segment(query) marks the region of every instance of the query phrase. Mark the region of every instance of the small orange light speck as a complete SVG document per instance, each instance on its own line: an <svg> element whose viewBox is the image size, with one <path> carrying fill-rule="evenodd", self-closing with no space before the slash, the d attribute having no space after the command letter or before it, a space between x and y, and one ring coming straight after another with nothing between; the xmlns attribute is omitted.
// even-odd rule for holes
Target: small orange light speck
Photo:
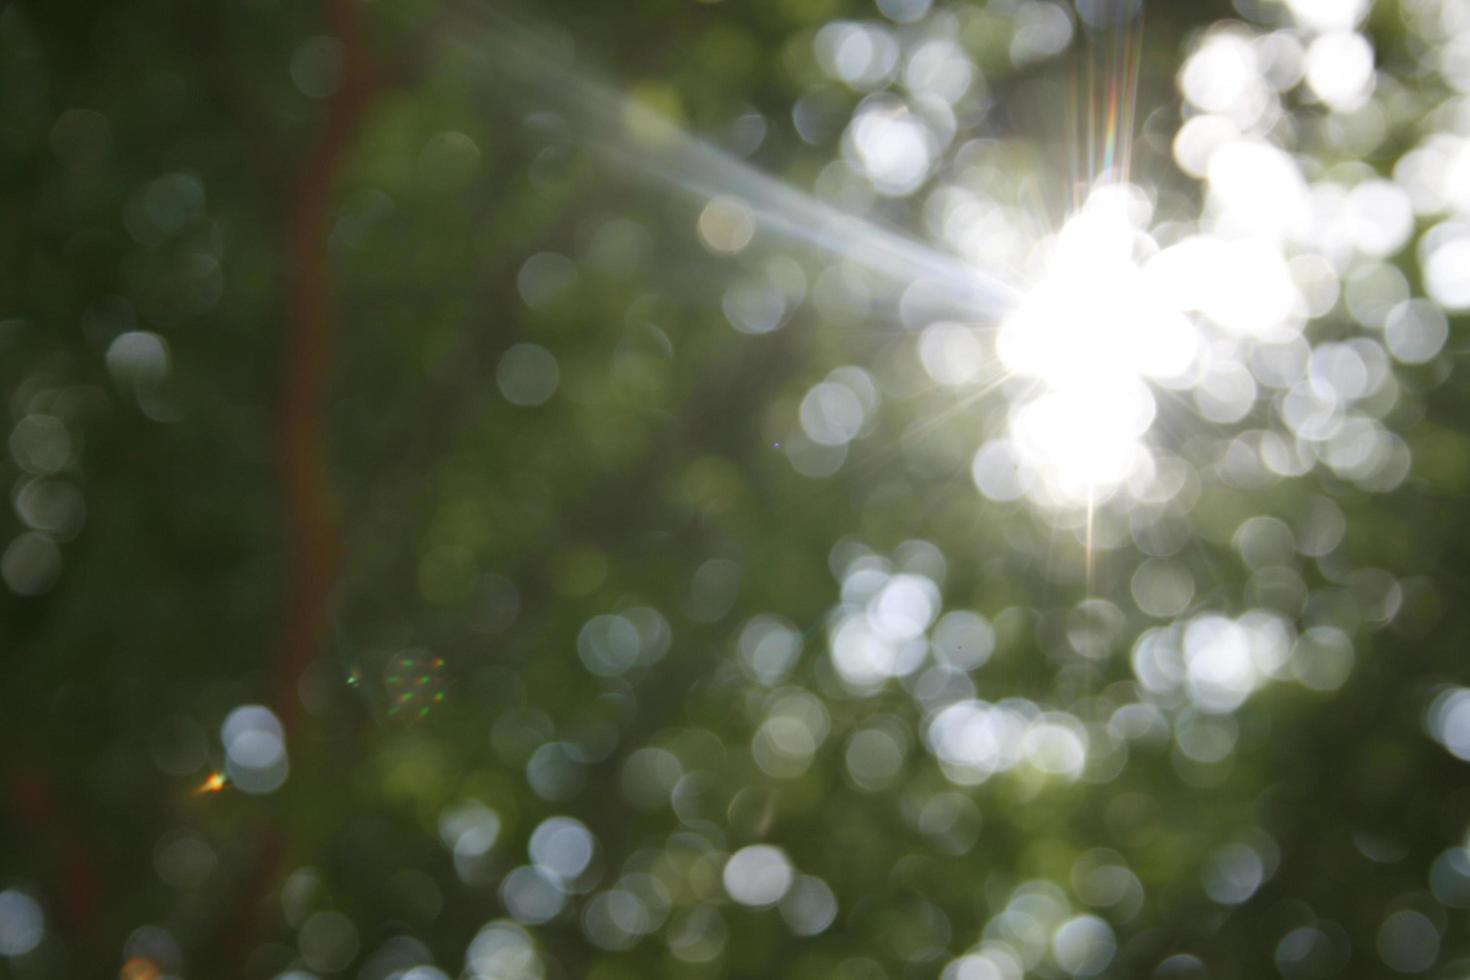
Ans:
<svg viewBox="0 0 1470 980"><path fill-rule="evenodd" d="M224 774L216 771L211 773L201 785L194 791L199 794L208 794L217 793L223 790L227 785L227 780Z"/></svg>

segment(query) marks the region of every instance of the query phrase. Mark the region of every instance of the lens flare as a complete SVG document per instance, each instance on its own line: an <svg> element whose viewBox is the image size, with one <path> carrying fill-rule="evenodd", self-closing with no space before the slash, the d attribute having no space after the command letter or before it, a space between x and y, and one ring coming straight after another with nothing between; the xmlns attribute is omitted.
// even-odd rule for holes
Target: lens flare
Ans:
<svg viewBox="0 0 1470 980"><path fill-rule="evenodd" d="M228 787L229 783L228 777L222 772L216 771L211 773L194 791L196 795L210 795L219 793Z"/></svg>
<svg viewBox="0 0 1470 980"><path fill-rule="evenodd" d="M445 701L447 687L443 659L420 650L407 650L390 658L385 674L385 687L388 700L387 713L389 718L409 720L423 720Z"/></svg>

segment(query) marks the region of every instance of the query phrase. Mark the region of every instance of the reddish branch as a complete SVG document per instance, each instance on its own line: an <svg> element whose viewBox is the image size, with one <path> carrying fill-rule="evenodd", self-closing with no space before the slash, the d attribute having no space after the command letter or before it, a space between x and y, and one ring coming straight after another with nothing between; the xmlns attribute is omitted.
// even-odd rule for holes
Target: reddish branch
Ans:
<svg viewBox="0 0 1470 980"><path fill-rule="evenodd" d="M284 352L280 458L289 573L286 621L277 676L276 703L286 729L293 729L300 713L299 680L304 670L324 648L328 633L328 601L336 569L338 537L327 480L325 443L335 314L328 242L331 206L336 180L375 86L366 58L356 0L327 0L328 24L342 46L343 62L340 88L327 104L322 134L301 166L291 197L286 233L289 291Z"/></svg>
<svg viewBox="0 0 1470 980"><path fill-rule="evenodd" d="M104 904L104 883L101 865L87 835L75 826L55 784L41 773L21 770L13 773L5 788L5 797L24 835L44 848L46 865L52 870L61 914L61 932L72 939L74 947L81 947L81 938L96 939Z"/></svg>
<svg viewBox="0 0 1470 980"><path fill-rule="evenodd" d="M298 730L302 708L298 684L307 666L324 651L328 636L328 604L337 566L338 534L326 467L328 393L334 349L335 303L328 245L333 197L340 171L351 150L363 114L378 85L368 65L357 0L325 0L328 26L341 45L343 60L340 88L326 105L321 133L301 165L289 195L285 229L288 292L286 306L279 460L286 531L287 606L279 657L275 671L275 704L287 732ZM242 887L240 901L228 921L227 944L239 962L256 938L262 899L279 879L288 841L283 827L269 828Z"/></svg>

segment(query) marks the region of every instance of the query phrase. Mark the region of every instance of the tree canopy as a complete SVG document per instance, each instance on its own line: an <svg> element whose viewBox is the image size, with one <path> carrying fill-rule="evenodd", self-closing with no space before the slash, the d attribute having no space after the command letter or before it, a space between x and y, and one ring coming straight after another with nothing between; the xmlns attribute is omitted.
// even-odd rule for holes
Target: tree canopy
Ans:
<svg viewBox="0 0 1470 980"><path fill-rule="evenodd" d="M0 977L554 978L1159 978L1470 976L1470 615L1470 387L1463 368L1470 292L1470 10L1462 0L987 0L542 0L238 0L8 0L0 9L0 379L8 409L0 544Z"/></svg>

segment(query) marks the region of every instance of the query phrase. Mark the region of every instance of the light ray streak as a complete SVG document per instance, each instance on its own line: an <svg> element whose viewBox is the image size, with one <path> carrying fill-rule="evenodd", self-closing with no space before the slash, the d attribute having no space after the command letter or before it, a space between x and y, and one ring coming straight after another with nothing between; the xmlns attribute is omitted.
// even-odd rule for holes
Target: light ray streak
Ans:
<svg viewBox="0 0 1470 980"><path fill-rule="evenodd" d="M1079 132L1078 137L1086 153L1086 184L1089 189L1099 182L1110 183L1129 182L1132 168L1132 152L1143 43L1144 18L1142 2L1135 4L1127 0L1103 0L1099 23L1084 25L1087 82L1086 86L1087 124L1085 133Z"/></svg>
<svg viewBox="0 0 1470 980"><path fill-rule="evenodd" d="M455 8L460 29L446 32L453 42L483 66L483 78L509 84L530 104L559 113L571 124L575 138L618 163L704 198L734 198L748 207L759 228L861 266L903 287L920 281L938 287L956 312L980 322L992 322L1015 303L1020 293L1014 286L958 258L902 234L840 210L766 174L682 130L669 119L576 67L541 33L488 4L461 3Z"/></svg>
<svg viewBox="0 0 1470 980"><path fill-rule="evenodd" d="M852 471L856 475L877 474L893 464L906 442L926 438L945 423L968 412L1009 381L1015 380L1015 376L996 364L993 377L976 383L976 387L945 408L928 416L911 426L895 439L876 446ZM784 508L789 513L799 513L803 508L829 506L829 490L819 484ZM1033 382L1026 389L1031 392L1041 386Z"/></svg>
<svg viewBox="0 0 1470 980"><path fill-rule="evenodd" d="M1103 163L1104 173L1117 173L1120 180L1126 183L1131 176L1133 139L1140 63L1143 17L1141 7L1137 15L1113 25L1110 70L1106 89L1107 115ZM1119 19L1126 16L1126 5L1119 4Z"/></svg>
<svg viewBox="0 0 1470 980"><path fill-rule="evenodd" d="M1085 25L1087 88L1087 132L1078 136L1085 147L1087 162L1086 190L1079 188L1074 176L1074 195L1084 195L1100 184L1129 183L1132 170L1132 152L1144 30L1143 0L1100 0L1101 23ZM1096 485L1090 482L1086 490L1085 561L1086 594L1091 595L1094 586ZM1073 205L1080 209L1081 200ZM1100 64L1099 49L1103 50Z"/></svg>
<svg viewBox="0 0 1470 980"><path fill-rule="evenodd" d="M966 413L1005 384L1014 379L1014 375L1002 369L995 372L993 377L980 383L974 388L945 409L934 413L905 430L901 439L919 439L925 437L956 416ZM866 465L875 471L887 464L900 450L898 441L886 446L880 446Z"/></svg>

